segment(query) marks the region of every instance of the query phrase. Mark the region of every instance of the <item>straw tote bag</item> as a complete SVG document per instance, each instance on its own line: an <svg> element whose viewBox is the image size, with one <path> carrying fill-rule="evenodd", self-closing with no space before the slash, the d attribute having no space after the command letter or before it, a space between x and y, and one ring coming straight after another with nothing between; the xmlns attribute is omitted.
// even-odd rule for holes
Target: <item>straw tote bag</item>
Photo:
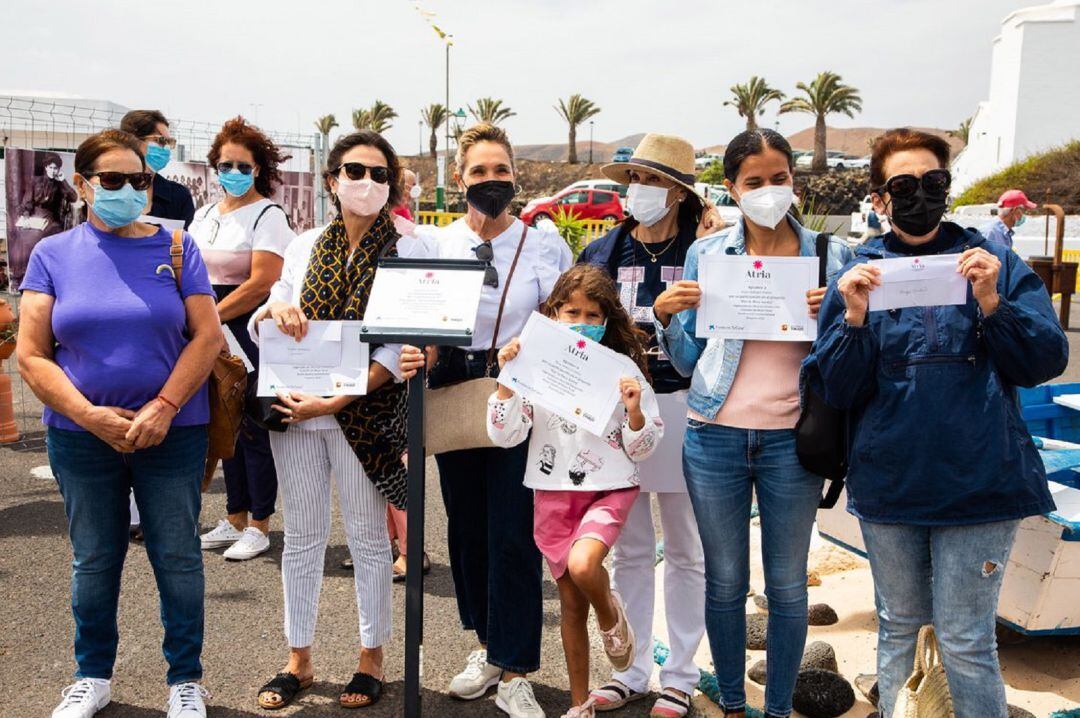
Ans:
<svg viewBox="0 0 1080 718"><path fill-rule="evenodd" d="M940 661L936 635L932 625L927 625L920 629L912 674L898 693L893 713L893 718L954 718L952 701L944 668Z"/></svg>
<svg viewBox="0 0 1080 718"><path fill-rule="evenodd" d="M496 358L496 346L508 290L522 251L528 229L525 225L512 263L505 282L494 327L492 345L487 354L487 376L481 378L464 381L441 388L425 390L425 453L429 456L459 450L495 447L487 433L486 418L488 398L497 390L497 381L489 375Z"/></svg>

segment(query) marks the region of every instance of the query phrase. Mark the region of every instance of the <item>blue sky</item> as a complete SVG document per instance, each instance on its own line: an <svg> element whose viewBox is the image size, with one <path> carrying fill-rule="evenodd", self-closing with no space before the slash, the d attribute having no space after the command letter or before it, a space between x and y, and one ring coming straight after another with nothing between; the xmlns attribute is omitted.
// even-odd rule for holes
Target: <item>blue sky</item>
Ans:
<svg viewBox="0 0 1080 718"><path fill-rule="evenodd" d="M487 94L501 99L519 114L504 123L516 143L564 142L567 129L552 108L557 99L578 91L602 106L595 120L596 140L609 141L643 130L680 134L700 146L725 143L744 123L724 102L730 86L757 73L789 94L820 70L834 70L862 91L865 111L853 120L836 116L831 124L885 126L906 124L954 128L988 93L992 41L1007 13L1034 3L1012 0L663 0L532 0L420 0L442 28L456 36L451 53L451 107L456 108ZM235 0L231 2L7 0L0 60L2 89L57 92L111 100L132 107L160 107L173 117L215 122L240 112L273 130L309 132L313 118L331 112L345 125L352 109L382 98L401 114L387 137L405 154L417 151L419 107L444 98L444 46L409 0ZM781 132L796 132L813 122L809 116L788 115L780 119ZM776 118L769 112L762 122L771 127Z"/></svg>

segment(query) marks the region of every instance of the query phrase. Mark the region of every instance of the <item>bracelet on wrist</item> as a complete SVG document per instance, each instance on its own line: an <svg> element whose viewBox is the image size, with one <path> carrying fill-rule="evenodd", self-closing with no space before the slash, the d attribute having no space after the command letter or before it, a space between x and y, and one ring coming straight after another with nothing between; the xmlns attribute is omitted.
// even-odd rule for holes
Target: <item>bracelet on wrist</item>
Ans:
<svg viewBox="0 0 1080 718"><path fill-rule="evenodd" d="M155 398L161 402L165 404L172 409L173 409L176 414L179 414L180 410L179 406L167 398L163 395L159 395Z"/></svg>

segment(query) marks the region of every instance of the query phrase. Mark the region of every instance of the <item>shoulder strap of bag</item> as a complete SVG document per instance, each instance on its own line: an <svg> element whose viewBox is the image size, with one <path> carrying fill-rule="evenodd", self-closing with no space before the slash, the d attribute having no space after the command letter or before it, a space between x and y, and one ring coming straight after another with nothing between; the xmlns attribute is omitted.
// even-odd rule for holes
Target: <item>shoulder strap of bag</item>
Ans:
<svg viewBox="0 0 1080 718"><path fill-rule="evenodd" d="M274 203L272 203L263 208L256 219L253 227L253 231L257 228L260 221L267 211L275 207L281 210L285 216L287 224L292 228L292 224L287 213L281 205Z"/></svg>
<svg viewBox="0 0 1080 718"><path fill-rule="evenodd" d="M816 255L819 259L819 267L818 286L821 287L827 286L827 273L828 245L832 235L828 233L819 233L816 238Z"/></svg>
<svg viewBox="0 0 1080 718"><path fill-rule="evenodd" d="M528 225L523 222L523 231L505 282L503 292L500 301L495 324L491 347L488 353L487 366L489 373L494 361L501 322L507 297L509 287L517 265L522 252L528 229Z"/></svg>
<svg viewBox="0 0 1080 718"><path fill-rule="evenodd" d="M178 291L182 292L183 252L183 230L175 229L172 233L172 239L170 249L170 261Z"/></svg>

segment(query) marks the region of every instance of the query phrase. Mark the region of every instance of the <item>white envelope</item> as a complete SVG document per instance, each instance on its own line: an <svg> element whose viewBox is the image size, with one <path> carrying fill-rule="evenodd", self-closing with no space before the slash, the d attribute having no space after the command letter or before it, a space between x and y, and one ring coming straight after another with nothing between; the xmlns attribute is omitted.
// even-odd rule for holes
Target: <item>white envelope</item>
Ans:
<svg viewBox="0 0 1080 718"><path fill-rule="evenodd" d="M266 364L299 365L317 367L336 367L340 365L342 357L342 326L340 322L327 322L321 326L317 325L310 326L308 334L299 342L279 330L273 320L265 319L260 324L260 351Z"/></svg>
<svg viewBox="0 0 1080 718"><path fill-rule="evenodd" d="M946 254L873 260L867 263L881 270L881 285L873 289L869 296L869 311L879 311L911 307L959 305L966 303L969 283L965 277L956 271L960 255Z"/></svg>

